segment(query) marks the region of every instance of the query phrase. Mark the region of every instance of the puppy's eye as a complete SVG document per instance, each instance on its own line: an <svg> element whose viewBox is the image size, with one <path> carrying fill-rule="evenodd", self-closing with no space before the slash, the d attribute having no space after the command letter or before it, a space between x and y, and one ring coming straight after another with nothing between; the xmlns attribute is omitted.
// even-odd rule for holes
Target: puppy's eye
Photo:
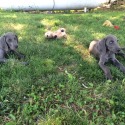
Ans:
<svg viewBox="0 0 125 125"><path fill-rule="evenodd" d="M14 40L17 40L16 36L15 38L14 36Z"/></svg>
<svg viewBox="0 0 125 125"><path fill-rule="evenodd" d="M10 42L13 40L9 39L7 40Z"/></svg>
<svg viewBox="0 0 125 125"><path fill-rule="evenodd" d="M113 44L114 41L111 41L108 43Z"/></svg>

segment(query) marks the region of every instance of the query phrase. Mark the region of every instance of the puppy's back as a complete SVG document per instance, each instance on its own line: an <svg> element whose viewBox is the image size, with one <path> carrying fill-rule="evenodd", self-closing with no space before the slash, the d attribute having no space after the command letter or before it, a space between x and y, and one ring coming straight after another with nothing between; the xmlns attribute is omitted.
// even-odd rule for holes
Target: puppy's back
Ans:
<svg viewBox="0 0 125 125"><path fill-rule="evenodd" d="M94 55L96 58L99 58L99 53L98 46L97 46L99 41L97 40L95 40L91 42L89 46L89 50L90 54Z"/></svg>

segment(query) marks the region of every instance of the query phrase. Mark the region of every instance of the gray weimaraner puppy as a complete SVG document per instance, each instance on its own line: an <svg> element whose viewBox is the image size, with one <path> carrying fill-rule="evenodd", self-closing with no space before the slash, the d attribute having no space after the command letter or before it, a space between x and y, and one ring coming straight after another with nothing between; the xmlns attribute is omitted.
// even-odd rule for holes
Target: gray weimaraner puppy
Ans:
<svg viewBox="0 0 125 125"><path fill-rule="evenodd" d="M92 54L97 58L99 59L99 65L104 72L106 77L106 79L110 79L111 81L112 77L111 73L108 67L106 66L105 65L106 62L110 61L124 73L125 73L125 67L115 58L115 54L120 53L121 49L117 42L117 40L116 36L112 35L109 35L107 36L101 40L97 41L93 41L90 43L89 50L90 54Z"/></svg>
<svg viewBox="0 0 125 125"><path fill-rule="evenodd" d="M18 45L18 38L16 34L12 32L8 32L4 34L0 37L0 63L5 63L9 60L6 58L7 55L13 53L11 54L15 54L18 58L19 59L21 59L25 57L24 54L21 53L17 51ZM26 64L26 62L23 62L23 64Z"/></svg>

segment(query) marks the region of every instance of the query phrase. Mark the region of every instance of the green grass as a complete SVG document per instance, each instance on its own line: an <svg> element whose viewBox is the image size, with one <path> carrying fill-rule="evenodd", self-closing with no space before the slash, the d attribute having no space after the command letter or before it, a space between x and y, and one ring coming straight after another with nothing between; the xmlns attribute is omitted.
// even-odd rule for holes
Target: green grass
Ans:
<svg viewBox="0 0 125 125"><path fill-rule="evenodd" d="M113 34L118 36L120 46L125 46L124 40L125 38L125 20L122 19L125 15L123 11L106 11L102 12L97 11L84 14L39 14L35 14L23 12L12 12L0 11L0 34L10 31L15 32L19 38L19 51L26 54L26 59L24 60L29 62L28 66L21 65L18 60L15 62L12 60L6 64L0 65L0 125L124 125L125 121L125 96L124 92L125 88L125 83L124 74L115 67L109 64L113 77L114 81L106 81L102 70L99 68L98 63L93 57L89 55L88 48L90 42L94 39L100 39L109 34ZM47 28L51 28L52 30L56 30L61 27L63 27L67 29L68 38L60 40L48 40L44 38L44 34L47 30ZM115 25L120 25L120 30L116 30L112 28L102 26L103 22L108 19ZM117 58L125 65L125 59L121 57Z"/></svg>

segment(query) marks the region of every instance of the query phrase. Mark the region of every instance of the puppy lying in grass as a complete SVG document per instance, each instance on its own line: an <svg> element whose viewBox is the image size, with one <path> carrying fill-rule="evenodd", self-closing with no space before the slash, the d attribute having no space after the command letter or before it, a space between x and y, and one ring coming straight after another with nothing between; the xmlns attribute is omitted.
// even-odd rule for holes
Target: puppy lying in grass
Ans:
<svg viewBox="0 0 125 125"><path fill-rule="evenodd" d="M64 28L59 28L58 30L54 32L50 31L47 31L45 34L45 38L52 39L56 39L67 38L66 29Z"/></svg>
<svg viewBox="0 0 125 125"><path fill-rule="evenodd" d="M89 48L89 52L94 55L98 60L99 58L99 63L98 63L100 67L103 71L105 75L106 79L110 79L111 81L112 77L110 70L105 64L105 63L110 61L113 64L117 67L125 74L125 66L116 59L115 54L116 54L120 53L121 49L121 48L118 43L117 40L116 36L112 35L109 35L104 38L100 40L96 41L92 41L90 44Z"/></svg>
<svg viewBox="0 0 125 125"><path fill-rule="evenodd" d="M24 59L25 57L25 55L21 53L17 50L18 46L18 38L16 34L12 32L8 32L4 34L0 37L0 63L5 63L9 61L6 57L11 54L13 54L17 56L19 60L20 59ZM26 65L29 63L26 62L22 62L22 64Z"/></svg>

